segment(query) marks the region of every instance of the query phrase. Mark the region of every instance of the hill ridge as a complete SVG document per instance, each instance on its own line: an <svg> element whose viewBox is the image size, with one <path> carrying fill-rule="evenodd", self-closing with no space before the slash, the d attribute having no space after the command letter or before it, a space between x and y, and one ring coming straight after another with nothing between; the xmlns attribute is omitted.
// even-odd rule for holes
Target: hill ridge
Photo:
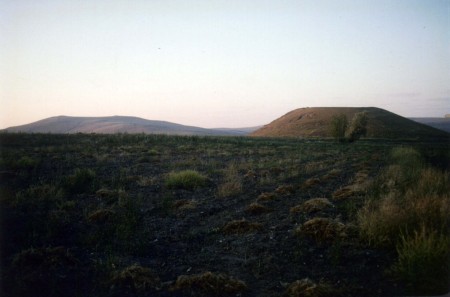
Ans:
<svg viewBox="0 0 450 297"><path fill-rule="evenodd" d="M245 128L227 129L211 129L179 124L171 122L159 120L148 120L140 117L115 115L111 116L89 117L60 115L47 118L28 124L11 127L1 130L5 132L45 133L65 134L76 133L98 133L103 134L126 133L166 134L171 135L206 135L228 136L245 135L249 133Z"/></svg>
<svg viewBox="0 0 450 297"><path fill-rule="evenodd" d="M305 138L312 137L331 137L330 124L334 115L344 114L350 122L354 114L358 112L366 111L368 115L367 138L396 139L411 139L450 138L450 134L446 132L411 120L386 110L375 107L305 107L292 110L252 133L251 136L274 137L301 137Z"/></svg>

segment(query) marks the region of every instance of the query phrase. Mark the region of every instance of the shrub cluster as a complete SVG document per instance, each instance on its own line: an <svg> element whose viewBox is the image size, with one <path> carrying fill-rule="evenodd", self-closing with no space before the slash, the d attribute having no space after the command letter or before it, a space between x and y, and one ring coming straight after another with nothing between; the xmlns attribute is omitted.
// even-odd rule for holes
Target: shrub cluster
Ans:
<svg viewBox="0 0 450 297"><path fill-rule="evenodd" d="M346 115L342 114L336 115L332 118L330 126L330 130L332 137L341 142L346 142L344 141L352 142L357 140L363 136L365 136L367 131L367 120L368 122L367 112L363 111L364 112L355 113L349 125Z"/></svg>
<svg viewBox="0 0 450 297"><path fill-rule="evenodd" d="M425 166L417 150L410 148L397 148L392 151L391 158L393 163L382 173L374 183L363 208L359 211L357 216L362 238L375 245L395 248L398 253L398 259L392 270L394 275L410 284L411 292L417 294L432 294L446 293L448 279L449 255L448 248L450 240L450 232L448 227L450 223L450 190L449 173Z"/></svg>

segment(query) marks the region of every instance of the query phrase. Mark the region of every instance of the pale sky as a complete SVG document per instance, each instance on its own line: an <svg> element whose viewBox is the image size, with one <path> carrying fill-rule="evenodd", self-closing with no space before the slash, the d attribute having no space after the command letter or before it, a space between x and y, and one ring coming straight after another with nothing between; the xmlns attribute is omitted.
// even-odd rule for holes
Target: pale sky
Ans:
<svg viewBox="0 0 450 297"><path fill-rule="evenodd" d="M24 124L56 115L87 116L127 115L204 127L242 127L266 124L295 108L322 106L377 106L408 117L418 116L441 117L450 112L450 0L375 0L283 1L207 0L203 1L139 0L132 1L106 0L0 0L0 128Z"/></svg>

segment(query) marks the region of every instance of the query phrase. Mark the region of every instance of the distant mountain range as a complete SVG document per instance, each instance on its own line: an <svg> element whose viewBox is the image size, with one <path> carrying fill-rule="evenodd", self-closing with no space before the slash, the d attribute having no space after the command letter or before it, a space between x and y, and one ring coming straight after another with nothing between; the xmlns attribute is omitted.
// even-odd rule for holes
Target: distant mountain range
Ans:
<svg viewBox="0 0 450 297"><path fill-rule="evenodd" d="M101 134L124 133L137 133L156 134L179 135L199 135L233 136L246 135L259 128L257 127L253 128L231 129L226 128L210 129L184 125L163 121L146 120L142 118L126 116L96 117L82 117L56 116L28 124L8 128L3 130L7 132L42 133L56 133L60 134L77 133L97 133Z"/></svg>
<svg viewBox="0 0 450 297"><path fill-rule="evenodd" d="M355 113L365 111L368 113L367 138L398 139L450 139L450 134L446 132L418 122L402 117L398 115L382 109L373 107L312 107L310 108L302 108L294 110L275 120L269 124L251 133L252 136L273 137L331 137L330 127L333 116L343 114L347 117L350 122Z"/></svg>
<svg viewBox="0 0 450 297"><path fill-rule="evenodd" d="M241 128L224 128L208 129L199 127L183 125L165 121L149 120L137 117L125 116L97 117L80 117L60 116L52 117L24 125L12 127L2 130L0 132L49 133L61 134L76 133L95 133L99 134L130 133L162 134L173 135L227 136L246 136L244 135L271 137L330 137L329 128L331 120L334 115L343 114L350 120L356 112L367 111L368 117L367 138L416 139L450 137L450 118L416 118L408 119L382 109L371 107L364 108L344 107L312 107L310 108L302 108L294 110L264 126Z"/></svg>

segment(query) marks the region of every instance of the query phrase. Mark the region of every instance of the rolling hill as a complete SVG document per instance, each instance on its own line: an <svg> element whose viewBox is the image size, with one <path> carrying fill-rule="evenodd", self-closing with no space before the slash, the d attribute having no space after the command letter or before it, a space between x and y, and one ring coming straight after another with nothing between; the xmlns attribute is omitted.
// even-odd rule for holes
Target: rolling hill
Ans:
<svg viewBox="0 0 450 297"><path fill-rule="evenodd" d="M167 134L168 135L221 135L225 136L240 135L245 135L249 133L246 128L238 129L207 129L193 126L189 126L163 121L146 120L142 118L125 116L97 117L80 117L58 116L45 119L39 121L24 125L12 127L2 130L8 132L43 133L56 133L60 134L77 133L97 133L102 134L125 133Z"/></svg>
<svg viewBox="0 0 450 297"><path fill-rule="evenodd" d="M350 122L355 113L365 111L368 113L367 133L366 137L370 138L393 139L416 139L449 138L450 134L423 124L416 122L379 108L371 107L315 107L311 108L302 108L294 110L290 112L250 134L253 136L270 137L331 137L330 130L330 123L334 115L345 114Z"/></svg>

